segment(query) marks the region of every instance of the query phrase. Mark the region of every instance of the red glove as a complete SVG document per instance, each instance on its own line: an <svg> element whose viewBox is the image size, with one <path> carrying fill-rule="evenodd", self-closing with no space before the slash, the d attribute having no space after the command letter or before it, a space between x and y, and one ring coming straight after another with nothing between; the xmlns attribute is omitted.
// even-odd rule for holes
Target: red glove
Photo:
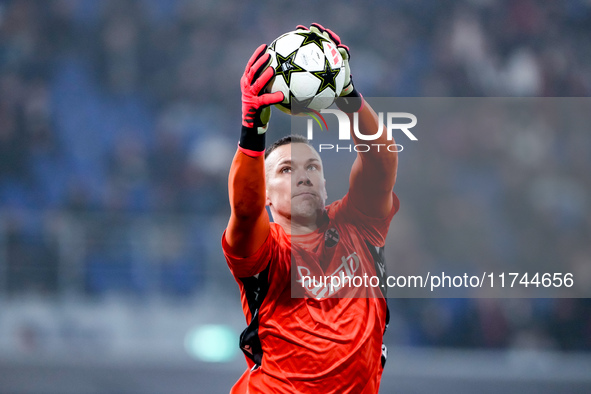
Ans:
<svg viewBox="0 0 591 394"><path fill-rule="evenodd" d="M284 97L282 92L268 93L263 93L265 87L275 75L275 70L269 66L271 58L270 54L265 53L267 46L263 43L255 51L248 62L240 82L242 97L242 131L239 146L246 154L255 155L263 154L265 149L265 141L264 134L267 130L271 112L269 106L283 101Z"/></svg>

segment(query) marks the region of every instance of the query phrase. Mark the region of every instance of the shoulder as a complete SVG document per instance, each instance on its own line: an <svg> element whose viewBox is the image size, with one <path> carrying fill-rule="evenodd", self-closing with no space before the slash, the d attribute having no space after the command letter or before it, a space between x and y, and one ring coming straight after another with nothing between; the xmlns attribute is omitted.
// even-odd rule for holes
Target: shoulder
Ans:
<svg viewBox="0 0 591 394"><path fill-rule="evenodd" d="M396 194L392 191L393 203L392 209L386 216L381 218L377 217L371 217L364 214L352 203L349 197L349 192L341 199L335 201L327 206L326 208L328 216L331 220L337 219L342 216L352 219L364 220L371 221L387 219L392 219L399 209L400 203Z"/></svg>
<svg viewBox="0 0 591 394"><path fill-rule="evenodd" d="M247 257L239 257L232 254L226 240L224 235L222 235L222 248L229 267L233 275L237 278L243 278L252 276L261 272L270 264L276 265L278 261L289 260L291 245L291 240L282 227L275 223L270 223L270 229L269 234L260 248L251 255Z"/></svg>
<svg viewBox="0 0 591 394"><path fill-rule="evenodd" d="M379 246L383 246L392 220L399 208L399 200L393 192L393 204L392 208L388 214L382 217L374 217L368 216L355 207L349 198L348 194L328 206L327 211L331 223L340 228L346 228L348 232L358 234L368 241L373 245Z"/></svg>
<svg viewBox="0 0 591 394"><path fill-rule="evenodd" d="M271 222L273 223L270 223L270 237L281 245L285 245L287 246L291 244L291 241L289 236L283 228L279 224L275 223Z"/></svg>

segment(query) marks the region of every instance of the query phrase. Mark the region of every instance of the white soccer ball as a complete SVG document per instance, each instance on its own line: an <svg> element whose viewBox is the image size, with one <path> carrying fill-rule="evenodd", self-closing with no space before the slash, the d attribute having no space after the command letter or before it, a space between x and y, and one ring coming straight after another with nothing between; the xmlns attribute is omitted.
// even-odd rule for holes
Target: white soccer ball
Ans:
<svg viewBox="0 0 591 394"><path fill-rule="evenodd" d="M345 75L344 63L341 55L333 42L311 31L297 30L283 34L271 43L267 51L271 56L271 66L275 69L276 75L267 86L267 91L272 93L279 91L283 92L285 99L280 103L276 105L279 109L289 114L298 114L310 109L318 111L329 107L340 94L343 88Z"/></svg>

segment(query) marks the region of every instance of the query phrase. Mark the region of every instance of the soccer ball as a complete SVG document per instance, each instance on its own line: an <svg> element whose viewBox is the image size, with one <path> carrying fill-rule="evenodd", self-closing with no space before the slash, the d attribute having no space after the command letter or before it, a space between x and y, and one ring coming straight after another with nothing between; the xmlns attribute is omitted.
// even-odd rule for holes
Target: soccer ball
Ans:
<svg viewBox="0 0 591 394"><path fill-rule="evenodd" d="M279 91L284 92L284 100L275 106L286 113L295 115L305 113L311 109L318 111L329 107L340 94L343 88L345 75L345 66L341 55L333 42L313 32L304 30L297 30L283 34L271 43L267 51L271 56L271 66L275 69L276 75L267 86L267 91L273 93Z"/></svg>

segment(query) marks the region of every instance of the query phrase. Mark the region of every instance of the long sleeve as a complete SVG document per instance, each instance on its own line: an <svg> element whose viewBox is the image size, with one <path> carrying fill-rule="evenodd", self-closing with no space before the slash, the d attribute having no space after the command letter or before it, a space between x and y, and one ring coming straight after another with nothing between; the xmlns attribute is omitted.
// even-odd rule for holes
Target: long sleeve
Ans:
<svg viewBox="0 0 591 394"><path fill-rule="evenodd" d="M270 225L268 216L265 209L266 194L265 187L265 179L264 160L263 156L251 157L238 150L234 157L229 176L229 196L231 208L231 216L225 234L225 240L232 254L239 257L247 257L255 253L268 237Z"/></svg>

